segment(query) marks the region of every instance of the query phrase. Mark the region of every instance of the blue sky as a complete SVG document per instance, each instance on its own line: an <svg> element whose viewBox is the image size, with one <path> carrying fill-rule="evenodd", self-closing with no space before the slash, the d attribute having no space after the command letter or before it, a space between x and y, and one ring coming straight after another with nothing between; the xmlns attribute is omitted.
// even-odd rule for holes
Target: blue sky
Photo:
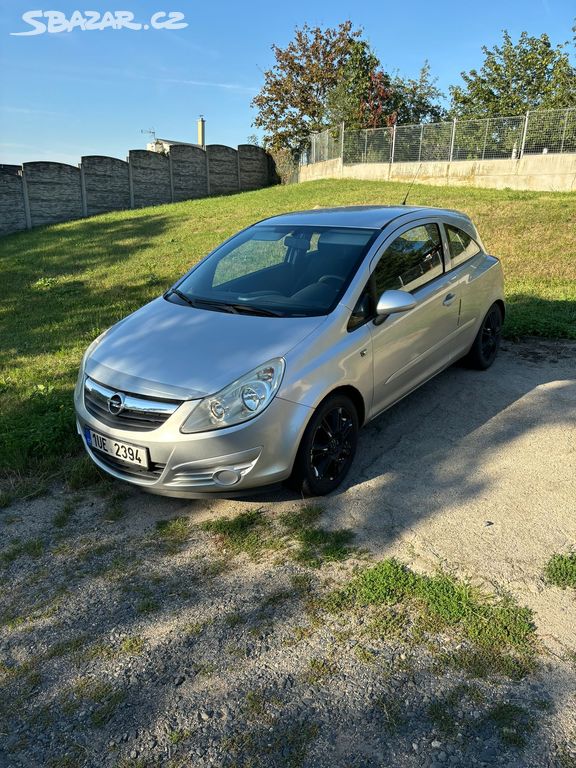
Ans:
<svg viewBox="0 0 576 768"><path fill-rule="evenodd" d="M67 0L57 0L44 8L61 11L68 21L77 8L89 7L102 13L120 8L133 13L136 22L149 23L155 11L183 12L187 27L178 30L108 29L22 35L9 34L33 30L21 15L43 6L20 0L4 0L0 12L0 162L15 163L37 160L54 160L77 164L82 154L104 154L124 158L130 148L143 148L148 138L140 129L154 128L158 136L184 141L195 141L197 116L204 113L207 123L207 143L239 144L253 133L251 101L263 82L262 72L274 64L270 44L287 45L297 24L333 26L349 18L361 27L387 72L397 71L404 76L416 76L424 60L428 59L439 86L447 93L449 85L460 82L460 72L482 65L481 46L499 43L504 28L516 38L523 29L536 36L546 31L554 43L571 39L576 9L573 0L486 0L482 3L413 0L411 4L386 2L354 4L333 0L234 3L181 0L126 0L116 3L97 2L84 7Z"/></svg>

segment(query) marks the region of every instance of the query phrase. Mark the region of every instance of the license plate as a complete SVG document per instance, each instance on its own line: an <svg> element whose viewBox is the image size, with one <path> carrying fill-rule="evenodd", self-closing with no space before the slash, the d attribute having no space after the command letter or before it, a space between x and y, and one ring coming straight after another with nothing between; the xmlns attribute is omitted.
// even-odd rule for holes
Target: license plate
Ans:
<svg viewBox="0 0 576 768"><path fill-rule="evenodd" d="M120 461L138 466L144 469L149 469L148 450L144 448L109 437L98 433L86 427L85 432L86 442L90 447L108 455Z"/></svg>

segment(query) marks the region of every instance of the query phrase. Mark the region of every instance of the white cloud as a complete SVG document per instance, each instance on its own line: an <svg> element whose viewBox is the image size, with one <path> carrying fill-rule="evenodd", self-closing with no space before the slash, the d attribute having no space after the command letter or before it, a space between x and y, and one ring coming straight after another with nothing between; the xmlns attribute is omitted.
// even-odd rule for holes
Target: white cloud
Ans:
<svg viewBox="0 0 576 768"><path fill-rule="evenodd" d="M249 93L255 93L259 90L257 87L249 86L245 86L235 83L210 82L206 81L171 78L154 78L154 82L160 82L177 84L188 85L199 87L219 88L223 89Z"/></svg>

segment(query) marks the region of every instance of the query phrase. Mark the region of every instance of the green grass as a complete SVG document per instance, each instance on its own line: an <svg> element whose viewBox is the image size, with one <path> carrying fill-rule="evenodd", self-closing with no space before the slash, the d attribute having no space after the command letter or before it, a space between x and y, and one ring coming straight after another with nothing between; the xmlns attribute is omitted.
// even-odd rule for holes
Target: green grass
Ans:
<svg viewBox="0 0 576 768"><path fill-rule="evenodd" d="M511 703L502 702L490 708L485 717L486 722L494 726L502 742L507 745L517 747L523 747L526 743L527 737L535 728L535 723L529 712L522 706Z"/></svg>
<svg viewBox="0 0 576 768"><path fill-rule="evenodd" d="M187 517L179 517L168 520L161 520L156 522L156 531L157 537L168 549L177 551L189 538L191 530L191 525Z"/></svg>
<svg viewBox="0 0 576 768"><path fill-rule="evenodd" d="M427 711L428 717L437 728L445 735L452 735L462 724L458 722L458 708L462 701L468 700L477 705L484 704L485 697L481 690L475 685L466 683L462 683L454 687L449 691L443 695L432 700L428 706Z"/></svg>
<svg viewBox="0 0 576 768"><path fill-rule="evenodd" d="M266 516L262 509L253 509L233 517L225 517L201 523L199 528L213 535L220 551L230 557L244 553L255 559L270 551L282 551L284 555L305 566L317 568L326 562L342 561L350 557L356 551L349 545L353 538L353 532L343 529L331 531L318 527L316 523L323 512L322 508L312 505L305 505L292 511L282 514L276 519Z"/></svg>
<svg viewBox="0 0 576 768"><path fill-rule="evenodd" d="M74 511L74 506L71 501L67 501L61 508L53 517L53 523L55 527L60 528L65 527L68 523Z"/></svg>
<svg viewBox="0 0 576 768"><path fill-rule="evenodd" d="M353 532L344 528L332 531L317 527L316 523L322 514L324 509L316 505L308 504L293 512L286 513L279 518L280 522L297 544L296 548L293 553L293 558L298 562L309 567L318 567L324 562L333 562L345 560L350 557L354 550L350 545L354 537Z"/></svg>
<svg viewBox="0 0 576 768"><path fill-rule="evenodd" d="M337 668L334 662L328 658L312 657L309 662L307 668L303 674L303 679L306 684L311 685L318 685L323 683L329 678L336 674Z"/></svg>
<svg viewBox="0 0 576 768"><path fill-rule="evenodd" d="M411 606L417 619L424 620L433 632L451 629L461 634L470 645L461 652L462 658L456 659L451 655L443 660L472 672L476 668L479 677L484 665L488 666L487 672L496 672L519 678L523 670L527 671L535 652L534 626L531 613L528 609L517 606L510 598L489 598L466 583L444 573L429 576L416 574L394 559L386 559L374 566L363 570L346 585L330 594L324 604L331 611L351 609L365 610L367 606Z"/></svg>
<svg viewBox="0 0 576 768"><path fill-rule="evenodd" d="M128 655L137 655L141 653L144 649L144 640L139 636L132 636L124 639L120 645L120 653Z"/></svg>
<svg viewBox="0 0 576 768"><path fill-rule="evenodd" d="M547 580L551 583L564 588L569 587L576 588L576 552L565 555L555 554L548 562L545 569L545 573Z"/></svg>
<svg viewBox="0 0 576 768"><path fill-rule="evenodd" d="M45 656L48 659L57 658L80 651L86 643L88 639L87 635L82 634L70 639L57 642L50 646Z"/></svg>
<svg viewBox="0 0 576 768"><path fill-rule="evenodd" d="M83 454L71 458L65 471L67 483L68 487L72 490L83 490L88 487L100 482L104 479L104 475L100 471L87 455Z"/></svg>
<svg viewBox="0 0 576 768"><path fill-rule="evenodd" d="M12 542L7 548L0 553L0 562L7 565L20 558L26 556L37 558L43 555L44 551L44 542L39 538L27 540L23 542L17 539Z"/></svg>
<svg viewBox="0 0 576 768"><path fill-rule="evenodd" d="M92 705L90 719L93 726L102 727L112 718L118 707L126 698L126 694L124 690L115 687L109 683L83 677L79 679L62 695L62 708L67 714L71 714L81 706L82 702L86 702Z"/></svg>
<svg viewBox="0 0 576 768"><path fill-rule="evenodd" d="M233 517L224 517L200 524L201 529L215 535L219 548L231 554L245 553L253 557L257 556L265 549L271 548L272 541L266 534L271 522L265 517L263 509L253 509Z"/></svg>
<svg viewBox="0 0 576 768"><path fill-rule="evenodd" d="M535 658L531 653L511 654L505 650L489 646L480 646L472 644L450 652L442 654L438 657L439 665L442 670L447 666L463 671L472 677L479 678L488 678L493 675L498 675L508 677L514 680L520 680L532 672L535 666Z"/></svg>
<svg viewBox="0 0 576 768"><path fill-rule="evenodd" d="M400 203L407 184L346 180L328 180L123 212L41 228L3 238L0 259L2 278L0 289L0 492L19 495L32 468L36 478L45 482L62 471L73 488L97 481L99 475L85 463L76 466L65 459L80 455L80 443L75 431L72 394L82 353L98 333L159 294L209 250L237 230L257 220L280 212L317 206ZM488 249L503 259L509 312L505 332L512 337L532 334L576 339L576 312L575 247L571 224L576 194L485 190L415 185L411 193L411 203L456 208L471 214Z"/></svg>
<svg viewBox="0 0 576 768"><path fill-rule="evenodd" d="M167 735L169 742L175 745L180 743L190 737L190 732L186 730L170 730Z"/></svg>

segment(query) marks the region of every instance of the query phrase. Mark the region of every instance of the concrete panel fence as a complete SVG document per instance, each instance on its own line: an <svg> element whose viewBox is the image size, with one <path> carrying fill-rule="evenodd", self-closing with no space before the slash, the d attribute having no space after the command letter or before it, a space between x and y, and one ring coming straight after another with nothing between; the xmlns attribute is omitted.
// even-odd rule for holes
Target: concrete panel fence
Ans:
<svg viewBox="0 0 576 768"><path fill-rule="evenodd" d="M261 188L265 186L269 183L269 165L267 156L264 150L257 146L244 144L238 146L238 166L240 182L240 188L243 190L253 190Z"/></svg>
<svg viewBox="0 0 576 768"><path fill-rule="evenodd" d="M23 178L21 174L15 174L8 171L0 170L0 220L3 233L14 232L28 228L30 225L27 221L28 218L23 187Z"/></svg>
<svg viewBox="0 0 576 768"><path fill-rule="evenodd" d="M210 190L211 194L224 194L236 192L240 190L238 158L238 151L223 145L208 145L206 148L208 159L210 186Z"/></svg>
<svg viewBox="0 0 576 768"><path fill-rule="evenodd" d="M80 167L85 205L84 215L90 216L113 210L119 210L131 208L129 185L129 167L127 162L115 158L102 156L86 156L82 158Z"/></svg>
<svg viewBox="0 0 576 768"><path fill-rule="evenodd" d="M145 150L131 150L128 156L132 207L141 207L164 204L172 201L170 173L170 163L167 157L163 154Z"/></svg>
<svg viewBox="0 0 576 768"><path fill-rule="evenodd" d="M205 197L210 194L208 179L208 153L199 147L184 145L173 145L170 150L169 159L171 164L172 180L172 194L175 201Z"/></svg>
<svg viewBox="0 0 576 768"><path fill-rule="evenodd" d="M210 145L205 148L183 145L172 145L167 155L146 150L131 150L126 161L98 155L82 157L79 167L53 162L33 162L8 170L0 169L0 235L116 210L142 207L261 188L275 183L274 166L268 153L256 146L242 145L237 150L223 145Z"/></svg>
<svg viewBox="0 0 576 768"><path fill-rule="evenodd" d="M30 223L32 227L61 222L82 217L83 213L83 206L80 173L79 167L53 162L32 162L23 164L23 186L30 212Z"/></svg>

